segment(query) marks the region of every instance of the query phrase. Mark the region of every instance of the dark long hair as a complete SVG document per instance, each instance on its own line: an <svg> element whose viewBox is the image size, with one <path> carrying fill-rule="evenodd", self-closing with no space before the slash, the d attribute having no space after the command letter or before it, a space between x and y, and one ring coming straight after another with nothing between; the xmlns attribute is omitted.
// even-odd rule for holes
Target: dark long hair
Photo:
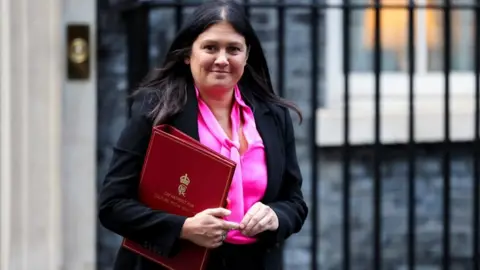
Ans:
<svg viewBox="0 0 480 270"><path fill-rule="evenodd" d="M193 78L189 68L184 61L190 54L192 45L198 36L210 26L224 20L231 24L233 28L245 38L249 51L249 55L244 73L239 83L241 91L252 91L252 95L263 101L278 104L294 110L302 122L302 115L299 109L292 103L279 97L274 93L266 60L259 40L245 14L242 6L234 1L222 0L212 0L204 3L197 8L183 27L178 33L167 52L164 62L160 69L156 69L150 72L140 84L134 95L147 92L154 93L155 103L151 112L155 124L163 123L169 118L181 111L186 102L188 85L193 84ZM224 10L224 17L221 16Z"/></svg>

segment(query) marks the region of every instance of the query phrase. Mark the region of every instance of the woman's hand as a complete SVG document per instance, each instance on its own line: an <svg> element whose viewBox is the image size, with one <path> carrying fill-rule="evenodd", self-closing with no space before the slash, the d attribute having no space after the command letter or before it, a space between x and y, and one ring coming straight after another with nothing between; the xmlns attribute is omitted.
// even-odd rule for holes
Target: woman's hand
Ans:
<svg viewBox="0 0 480 270"><path fill-rule="evenodd" d="M278 229L279 223L278 218L276 214L269 206L265 205L260 202L258 202L252 206L246 214L242 221L240 225L240 229L243 234L247 236L251 237L264 231L270 230L274 231Z"/></svg>
<svg viewBox="0 0 480 270"><path fill-rule="evenodd" d="M240 224L220 219L223 217L230 215L230 211L223 208L206 209L193 217L187 218L182 228L181 238L188 240L200 246L211 248L219 247L223 242L229 230L239 229Z"/></svg>

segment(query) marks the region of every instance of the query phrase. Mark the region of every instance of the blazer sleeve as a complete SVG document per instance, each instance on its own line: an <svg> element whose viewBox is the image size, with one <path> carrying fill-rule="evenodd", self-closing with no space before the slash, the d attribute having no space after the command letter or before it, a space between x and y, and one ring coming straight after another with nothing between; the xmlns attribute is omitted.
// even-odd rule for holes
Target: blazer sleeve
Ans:
<svg viewBox="0 0 480 270"><path fill-rule="evenodd" d="M285 109L284 124L285 162L285 166L282 184L280 188L279 197L275 202L268 204L277 215L279 222L279 228L275 231L265 231L261 237L269 246L282 244L291 235L300 231L305 221L308 214L308 208L304 200L302 190L302 177L297 158L294 131L291 117L288 109Z"/></svg>
<svg viewBox="0 0 480 270"><path fill-rule="evenodd" d="M186 217L178 216L151 209L138 201L138 192L139 178L143 165L144 158L148 147L152 129L152 121L147 115L147 107L142 99L135 101L132 107L132 114L113 149L113 155L99 195L99 219L102 225L113 232L145 246L164 256L173 256L178 250L178 240Z"/></svg>

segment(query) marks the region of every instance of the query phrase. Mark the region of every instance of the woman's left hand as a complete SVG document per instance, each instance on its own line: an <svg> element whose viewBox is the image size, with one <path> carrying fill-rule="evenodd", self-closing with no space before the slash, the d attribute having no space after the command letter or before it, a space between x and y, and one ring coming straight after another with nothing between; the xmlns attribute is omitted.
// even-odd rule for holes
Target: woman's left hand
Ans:
<svg viewBox="0 0 480 270"><path fill-rule="evenodd" d="M245 235L250 237L265 231L269 230L274 231L278 229L279 223L278 218L275 212L268 206L260 202L257 202L251 207L244 217L240 225L240 231Z"/></svg>

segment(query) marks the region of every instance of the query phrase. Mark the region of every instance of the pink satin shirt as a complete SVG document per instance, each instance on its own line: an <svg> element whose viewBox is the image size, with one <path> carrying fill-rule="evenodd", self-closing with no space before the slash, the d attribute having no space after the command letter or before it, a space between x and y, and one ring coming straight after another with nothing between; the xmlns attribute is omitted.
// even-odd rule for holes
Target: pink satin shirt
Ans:
<svg viewBox="0 0 480 270"><path fill-rule="evenodd" d="M198 120L198 127L200 142L237 163L228 197L230 203L227 209L231 210L231 215L225 218L227 220L240 223L245 215L252 205L259 201L264 195L267 183L267 171L264 147L262 139L256 128L256 124L252 110L244 102L241 96L239 88L235 86L234 95L234 102L231 115L232 127L232 140L228 137L209 108L200 97L198 89L196 89L199 109ZM236 244L247 244L255 242L257 240L246 236L237 231L230 231L226 237L225 242ZM239 133L242 117L243 119L243 135L248 145L243 154L240 154L240 142Z"/></svg>

